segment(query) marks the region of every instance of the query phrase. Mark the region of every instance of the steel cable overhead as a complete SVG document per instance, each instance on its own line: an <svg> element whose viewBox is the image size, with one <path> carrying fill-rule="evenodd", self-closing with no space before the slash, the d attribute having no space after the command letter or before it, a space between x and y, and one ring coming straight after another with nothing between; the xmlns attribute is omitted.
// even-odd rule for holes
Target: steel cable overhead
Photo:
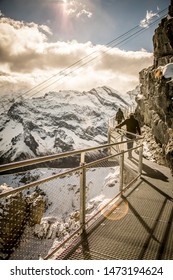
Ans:
<svg viewBox="0 0 173 280"><path fill-rule="evenodd" d="M123 43L124 44L133 37L136 36L134 37L138 36L139 33L142 33L146 31L147 29L155 24L161 20L166 14L163 15L163 16L156 20L152 22L145 28L143 28L139 25L138 25L121 35L111 41L104 46L100 47L98 50L93 52L82 58L73 64L63 70L52 76L52 77L45 81L45 83L49 80L50 80L56 76L61 75L63 75L56 80L52 82L48 85L34 93L29 97L31 97L39 93L43 90L48 88L54 84L60 81L67 76L71 75L72 74L77 70L86 65L90 63L96 59L100 57L100 53L102 50L102 55L107 53L114 47L118 46ZM156 15L160 15L166 11L168 9L165 9ZM105 50L102 49L106 47L108 47L111 49L108 49L104 51ZM90 58L90 57L95 54L96 54L96 56L91 58ZM71 70L72 67L72 71L68 72L66 71ZM86 61L84 60L88 59L89 57L90 59ZM128 34L133 33L130 35Z"/></svg>
<svg viewBox="0 0 173 280"><path fill-rule="evenodd" d="M65 68L39 84L26 91L18 96L14 102L15 102L20 98L30 98L50 87L54 84L57 83L66 77L72 74L79 69L84 66L91 63L100 57L100 55L105 55L113 48L119 46L136 37L142 33L162 19L162 18L166 16L166 14L162 15L168 9L166 8L160 12L155 15L160 17L159 18L153 22L149 23L147 27L142 27L139 25L137 25L129 30L123 34L110 41L110 42L87 55L83 57L69 66ZM4 110L4 108L1 104L1 108L3 108ZM109 49L105 50L105 47ZM58 78L57 80L57 76L61 76ZM93 57L92 58L93 55L97 55Z"/></svg>
<svg viewBox="0 0 173 280"><path fill-rule="evenodd" d="M97 56L91 58L85 62L84 63L84 59L79 60L78 62L83 62L80 66L77 63L77 67L73 69L69 72L65 73L63 73L63 77L58 77L60 78L55 81L54 81L50 84L39 90L31 95L29 96L31 97L39 93L43 90L48 88L54 84L60 81L67 76L71 75L72 74L79 69L84 66L90 63L91 63L100 57L101 54L100 53L102 50L102 56L106 55L106 53L110 52L112 48L119 46L124 44L131 39L136 37L142 33L146 31L146 28L142 28L138 30L124 39L123 39L119 42L115 43L117 39L113 40L105 46L110 48L106 50L103 50L103 47L99 50L93 52L85 57L86 58L90 57L91 55L96 54ZM164 17L165 17L165 13L162 17L149 24L147 28L152 26L158 22ZM139 25L126 32L126 34L130 33L133 29L133 31L137 29L139 26ZM70 66L65 69L66 70L70 70L71 68L71 66ZM118 38L119 39L124 37L124 34L120 36Z"/></svg>
<svg viewBox="0 0 173 280"><path fill-rule="evenodd" d="M96 50L85 56L80 59L69 66L65 68L57 73L53 75L49 78L39 84L35 86L29 90L20 95L21 97L23 94L27 94L31 92L32 92L32 90L36 89L41 86L46 84L47 82L51 81L51 80L59 75L63 75L63 77L61 77L57 80L53 82L49 85L46 86L30 96L31 97L38 93L42 90L47 88L56 82L63 79L65 77L72 73L73 73L74 70L70 72L68 73L67 71L75 67L77 67L75 70L76 70L83 66L87 64L95 58L90 59L92 60L87 61L80 65L80 63L84 61L90 57L95 54L99 54L100 56L100 52L103 48L103 46ZM111 41L107 44L104 46L107 47L111 46L111 44L120 39L137 28L139 27L137 26L135 26L135 27L131 29L122 35L119 36L115 39Z"/></svg>

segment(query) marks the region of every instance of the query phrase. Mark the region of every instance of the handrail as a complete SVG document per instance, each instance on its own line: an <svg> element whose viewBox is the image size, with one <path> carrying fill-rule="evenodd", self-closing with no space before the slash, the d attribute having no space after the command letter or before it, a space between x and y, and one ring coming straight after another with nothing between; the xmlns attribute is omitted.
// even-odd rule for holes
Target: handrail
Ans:
<svg viewBox="0 0 173 280"><path fill-rule="evenodd" d="M114 131L117 131L118 133L118 131L123 133L124 135L124 137L128 138L127 135L128 134L134 136L138 138L137 141L138 139L142 139L145 137L140 135L139 135L125 130L120 128L115 129L114 127Z"/></svg>
<svg viewBox="0 0 173 280"><path fill-rule="evenodd" d="M126 191L140 176L141 167L139 164L139 173L125 188L121 188L119 192L109 201L98 210L91 218L86 221L84 219L84 223L82 223L78 229L70 236L66 239L60 244L51 252L47 254L44 258L44 260L48 260L49 259L61 248L73 237L81 231L82 232L87 224L88 224L95 218L111 203ZM127 150L125 151L121 151L121 152L116 154L116 155L109 156L106 158L110 158L116 156L123 155L129 151ZM94 163L99 162L102 160L103 162L103 159L102 159L86 164L83 166L85 169L90 166ZM138 148L142 148L143 145L140 145L136 147L129 150L133 150ZM123 184L123 180L121 177L121 183L119 184ZM122 167L121 165L120 168ZM83 212L82 214L84 214Z"/></svg>
<svg viewBox="0 0 173 280"><path fill-rule="evenodd" d="M25 185L9 191L2 193L0 193L0 198L5 197L12 194L34 187L49 181L52 180L59 178L68 174L71 173L78 171L82 169L82 166L78 166L80 167L72 168L69 170L53 175L49 177L47 177L43 179L26 184ZM86 169L87 168L91 167L92 165L101 163L103 161L108 160L116 156L120 156L123 152L123 154L128 152L126 151L122 151L114 155L110 155L100 159L93 161L89 163L83 163ZM128 141L125 141L117 143L116 144L122 143L126 143L134 141L132 140ZM141 145L131 149L132 150L136 149L141 147ZM112 146L112 144L111 144L107 146Z"/></svg>
<svg viewBox="0 0 173 280"><path fill-rule="evenodd" d="M0 194L0 198L5 197L9 195L14 194L18 192L23 191L23 190L32 188L39 185L47 182L51 180L53 180L66 175L73 172L78 171L82 168L80 167L75 167L77 168L70 169L70 171L68 170L64 172L59 173L49 177L47 177L43 179L36 181L26 184L23 186L16 188L12 190L1 193Z"/></svg>
<svg viewBox="0 0 173 280"><path fill-rule="evenodd" d="M24 167L55 160L64 158L70 156L76 155L80 155L80 166L73 168L71 168L65 171L48 177L43 179L26 184L17 188L0 194L0 198L2 198L15 193L37 186L54 179L60 178L78 171L80 172L80 227L70 236L61 244L45 257L45 259L48 259L55 253L68 241L78 233L84 230L86 225L87 225L113 201L119 196L124 193L127 188L141 176L142 168L142 154L143 144L140 143L136 146L130 149L122 150L118 152L117 151L112 154L107 155L102 158L93 161L88 163L85 162L85 153L93 151L102 149L115 147L121 144L126 144L143 139L143 136L137 135L129 133L136 136L136 139L129 139L126 136L126 131L118 128L117 131L120 136L120 142L112 143L105 144L72 151L47 156L39 157L23 161L6 164L0 166L0 172L11 170L22 167ZM90 168L95 165L97 166L101 163L110 159L114 158L115 156L119 162L120 166L120 178L119 189L118 194L114 197L105 205L100 209L89 219L85 220L85 214L86 195L85 191L86 187L86 170ZM124 185L123 173L125 165L125 159L124 155L130 151L134 150L139 148L139 162L138 171L130 182L125 186ZM123 137L127 138L126 140L122 141Z"/></svg>
<svg viewBox="0 0 173 280"><path fill-rule="evenodd" d="M86 225L88 224L95 218L111 203L126 191L140 176L141 167L139 163L139 173L124 189L121 185L121 188L117 194L109 201L98 210L97 211L91 218L86 221L85 220L85 213L82 213L82 217L84 215L83 223L80 223L80 227L70 236L66 239L60 244L51 252L47 254L44 258L44 260L48 260L49 259L61 248L73 237L81 231L82 233L85 228ZM96 163L98 163L106 159L109 159L116 156L120 156L123 155L129 151L129 150L125 150L127 151L120 151L122 152L115 154L117 155L113 155L106 157L107 158L97 160L91 163L85 164L83 164L83 168L85 168L85 170L91 166ZM136 147L131 149L130 150L133 150L138 148L142 148L143 145L140 145ZM123 182L123 176L122 174L120 183L122 186ZM123 166L123 165L120 161L120 168L124 167ZM123 158L124 160L124 155ZM127 141L126 142L127 144Z"/></svg>
<svg viewBox="0 0 173 280"><path fill-rule="evenodd" d="M40 157L35 158L22 161L15 162L11 163L3 164L5 165L0 165L0 173L6 171L16 169L22 167L24 167L46 162L64 158L69 156L76 155L92 151L106 148L110 148L111 146L115 146L120 144L120 142L116 143L114 143L110 144L110 143L93 147L86 148L84 149L76 150L68 152L60 153L52 155ZM127 141L122 141L121 144L127 143ZM128 140L128 142L132 142L134 140Z"/></svg>

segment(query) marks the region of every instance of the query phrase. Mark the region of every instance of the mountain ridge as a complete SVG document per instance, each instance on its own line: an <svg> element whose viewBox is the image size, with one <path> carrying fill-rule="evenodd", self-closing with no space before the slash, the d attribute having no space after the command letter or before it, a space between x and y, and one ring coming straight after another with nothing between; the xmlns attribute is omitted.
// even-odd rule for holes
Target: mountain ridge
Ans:
<svg viewBox="0 0 173 280"><path fill-rule="evenodd" d="M72 150L94 146L105 143L107 140L108 119L115 114L119 106L124 109L133 104L134 100L128 93L121 96L120 92L108 87L104 86L89 90L91 91L85 92L66 90L62 90L58 92L51 92L47 93L43 96L30 99L24 99L12 104L6 115L4 113L1 119L0 144L0 159L3 164L7 163L45 155L64 152Z"/></svg>

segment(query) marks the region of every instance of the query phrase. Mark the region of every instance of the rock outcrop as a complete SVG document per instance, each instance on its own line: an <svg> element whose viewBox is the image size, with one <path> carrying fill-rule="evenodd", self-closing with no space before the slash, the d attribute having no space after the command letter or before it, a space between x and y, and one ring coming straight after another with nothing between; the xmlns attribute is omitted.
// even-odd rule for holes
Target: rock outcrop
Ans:
<svg viewBox="0 0 173 280"><path fill-rule="evenodd" d="M155 140L160 146L167 162L173 173L173 82L169 80L173 78L168 78L162 74L158 74L158 70L170 63L173 63L173 0L171 0L171 4L169 7L167 16L161 20L161 22L158 27L155 31L153 38L154 52L154 58L153 65L147 69L143 69L139 74L140 84L140 93L136 100L138 105L137 106L136 113L142 125L146 125L150 127L154 136ZM173 72L169 74L173 77Z"/></svg>

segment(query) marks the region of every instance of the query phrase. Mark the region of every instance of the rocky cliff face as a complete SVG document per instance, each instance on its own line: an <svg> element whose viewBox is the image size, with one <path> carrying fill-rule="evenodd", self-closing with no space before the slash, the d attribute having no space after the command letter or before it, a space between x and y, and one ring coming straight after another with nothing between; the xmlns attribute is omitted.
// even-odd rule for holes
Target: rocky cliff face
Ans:
<svg viewBox="0 0 173 280"><path fill-rule="evenodd" d="M153 135L157 143L159 143L162 148L164 154L168 164L173 172L173 82L165 76L164 77L164 73L158 72L162 68L168 64L173 62L173 0L171 0L171 4L168 10L168 15L162 20L158 27L155 31L153 38L154 52L154 58L153 65L147 69L143 69L139 74L140 84L140 93L137 98L137 105L136 113L142 125L148 125L152 130ZM170 73L173 78L173 69Z"/></svg>

